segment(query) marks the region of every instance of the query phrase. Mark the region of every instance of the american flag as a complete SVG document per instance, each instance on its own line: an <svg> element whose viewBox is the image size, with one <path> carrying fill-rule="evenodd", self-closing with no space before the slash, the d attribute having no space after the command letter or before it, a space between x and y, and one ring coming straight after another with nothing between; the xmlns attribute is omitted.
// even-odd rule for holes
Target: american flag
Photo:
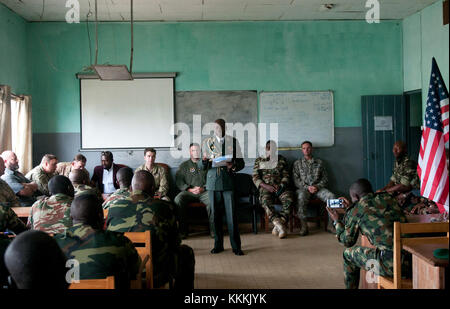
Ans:
<svg viewBox="0 0 450 309"><path fill-rule="evenodd" d="M421 195L435 202L438 206L441 212L449 210L449 178L445 150L445 144L449 139L449 104L448 93L437 64L434 58L432 60L432 69L429 87L425 116L424 128L422 132L422 136L418 164L418 173L421 184Z"/></svg>

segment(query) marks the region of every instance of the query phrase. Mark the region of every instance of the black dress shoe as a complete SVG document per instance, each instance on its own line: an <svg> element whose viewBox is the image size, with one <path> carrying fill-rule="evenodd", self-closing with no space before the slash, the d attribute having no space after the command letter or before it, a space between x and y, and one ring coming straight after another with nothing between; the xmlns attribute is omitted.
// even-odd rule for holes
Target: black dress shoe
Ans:
<svg viewBox="0 0 450 309"><path fill-rule="evenodd" d="M212 254L220 253L220 252L224 251L224 248L213 248L211 251Z"/></svg>
<svg viewBox="0 0 450 309"><path fill-rule="evenodd" d="M240 256L244 255L243 251L240 249L233 249L233 253L236 255Z"/></svg>

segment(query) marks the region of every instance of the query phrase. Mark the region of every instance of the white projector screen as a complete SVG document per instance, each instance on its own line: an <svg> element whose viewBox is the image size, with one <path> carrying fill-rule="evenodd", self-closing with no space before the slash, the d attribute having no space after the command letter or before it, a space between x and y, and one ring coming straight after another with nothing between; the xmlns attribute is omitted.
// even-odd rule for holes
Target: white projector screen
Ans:
<svg viewBox="0 0 450 309"><path fill-rule="evenodd" d="M96 79L81 79L81 146L82 150L95 149L107 149L124 148L129 149L151 147L174 147L174 138L171 132L171 127L174 123L174 78L150 78L148 79L136 79L129 81L104 81Z"/></svg>

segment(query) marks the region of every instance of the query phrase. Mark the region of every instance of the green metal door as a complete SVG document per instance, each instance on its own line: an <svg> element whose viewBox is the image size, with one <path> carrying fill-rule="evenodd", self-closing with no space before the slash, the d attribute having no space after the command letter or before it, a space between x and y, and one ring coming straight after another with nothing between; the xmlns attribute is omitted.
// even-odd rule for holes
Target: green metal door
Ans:
<svg viewBox="0 0 450 309"><path fill-rule="evenodd" d="M364 177L370 181L374 190L384 187L389 181L392 172L394 161L394 157L392 152L393 144L398 140L407 141L407 115L405 101L403 95L376 95L374 96L362 96L361 100L362 108L363 149L364 161Z"/></svg>

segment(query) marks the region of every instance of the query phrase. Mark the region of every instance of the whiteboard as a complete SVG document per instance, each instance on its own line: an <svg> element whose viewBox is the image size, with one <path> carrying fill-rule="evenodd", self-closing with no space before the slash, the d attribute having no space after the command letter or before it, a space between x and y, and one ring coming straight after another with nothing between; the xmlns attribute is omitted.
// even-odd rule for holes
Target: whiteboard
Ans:
<svg viewBox="0 0 450 309"><path fill-rule="evenodd" d="M270 123L278 123L278 147L299 147L303 141L308 140L316 147L324 147L333 146L334 142L334 120L333 93L330 91L314 91L309 92L261 92L259 98L259 123L266 123L268 128Z"/></svg>
<svg viewBox="0 0 450 309"><path fill-rule="evenodd" d="M174 147L174 138L171 132L171 127L174 123L174 83L173 78L151 78L147 79L136 79L128 81L104 81L96 79L81 79L81 149L108 149L123 148L127 149L151 147Z"/></svg>

